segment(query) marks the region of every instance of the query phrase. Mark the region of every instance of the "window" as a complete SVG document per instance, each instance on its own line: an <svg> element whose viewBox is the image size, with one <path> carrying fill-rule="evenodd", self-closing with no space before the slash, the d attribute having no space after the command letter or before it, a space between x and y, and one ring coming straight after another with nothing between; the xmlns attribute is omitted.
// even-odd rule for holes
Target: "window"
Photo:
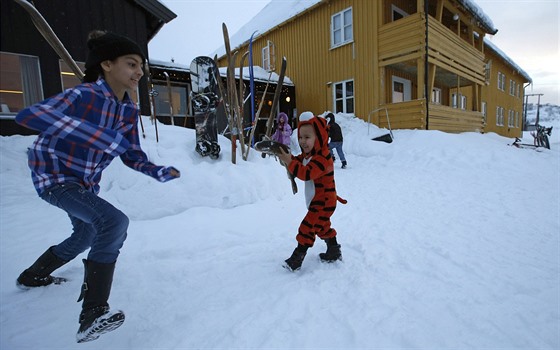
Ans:
<svg viewBox="0 0 560 350"><path fill-rule="evenodd" d="M515 123L514 118L515 115L513 110L508 110L508 127L514 127Z"/></svg>
<svg viewBox="0 0 560 350"><path fill-rule="evenodd" d="M43 98L42 82L40 73L39 58L35 56L22 55L4 52L0 52L0 75L3 79L0 79L0 97L1 113L14 113L18 112L24 108L42 100Z"/></svg>
<svg viewBox="0 0 560 350"><path fill-rule="evenodd" d="M266 45L262 50L262 66L265 70L269 72L274 71L275 67L275 52L274 48L275 48L274 44L272 41L268 40Z"/></svg>
<svg viewBox="0 0 560 350"><path fill-rule="evenodd" d="M497 108L496 106L496 125L499 126L503 126L504 124L504 111L503 107L498 106Z"/></svg>
<svg viewBox="0 0 560 350"><path fill-rule="evenodd" d="M441 104L441 100L442 90L439 88L433 88L431 98L431 102L435 104Z"/></svg>
<svg viewBox="0 0 560 350"><path fill-rule="evenodd" d="M340 82L334 84L334 97L335 109L334 107L336 113L340 112L345 113L354 113L354 95L353 80L346 81Z"/></svg>
<svg viewBox="0 0 560 350"><path fill-rule="evenodd" d="M511 96L515 96L515 87L516 83L511 78L510 80L510 86L509 93Z"/></svg>
<svg viewBox="0 0 560 350"><path fill-rule="evenodd" d="M519 113L517 110L515 113L515 128L519 128L520 126Z"/></svg>
<svg viewBox="0 0 560 350"><path fill-rule="evenodd" d="M498 84L498 89L502 91L505 91L505 85L506 77L504 73L498 72L498 79L497 86Z"/></svg>
<svg viewBox="0 0 560 350"><path fill-rule="evenodd" d="M485 101L481 102L481 113L483 114L483 118L485 124L487 120L487 105Z"/></svg>
<svg viewBox="0 0 560 350"><path fill-rule="evenodd" d="M411 100L411 81L406 79L395 76L392 76L392 103L396 103L400 102L409 101Z"/></svg>
<svg viewBox="0 0 560 350"><path fill-rule="evenodd" d="M75 74L69 66L63 60L59 60L59 66L61 77L61 82L62 90L68 89L80 84L81 82L79 78ZM76 62L79 68L84 72L85 70L85 64L81 62Z"/></svg>
<svg viewBox="0 0 560 350"><path fill-rule="evenodd" d="M353 39L352 9L352 7L335 14L331 18L331 47L337 47L343 45L352 41Z"/></svg>
<svg viewBox="0 0 560 350"><path fill-rule="evenodd" d="M517 84L517 88L516 95L519 99L520 96L520 84Z"/></svg>
<svg viewBox="0 0 560 350"><path fill-rule="evenodd" d="M459 109L465 110L467 105L467 97L461 94L457 95L458 94L454 93L452 95L452 107L455 108L461 108Z"/></svg>
<svg viewBox="0 0 560 350"><path fill-rule="evenodd" d="M486 83L489 84L490 82L491 76L492 60L490 60L486 63L485 68L485 73Z"/></svg>
<svg viewBox="0 0 560 350"><path fill-rule="evenodd" d="M397 20L408 16L409 14L407 13L401 9L394 5L391 6L392 10L392 21L396 21Z"/></svg>
<svg viewBox="0 0 560 350"><path fill-rule="evenodd" d="M466 110L467 108L467 97L463 95L460 95L460 107L462 110Z"/></svg>
<svg viewBox="0 0 560 350"><path fill-rule="evenodd" d="M171 106L173 109L173 116L180 116L193 115L188 110L187 94L188 88L187 86L179 86L171 85L171 98L172 106L171 105L169 96L170 92L165 82L158 82L154 83L153 88L156 93L154 96L155 108L157 115L167 116L171 116Z"/></svg>

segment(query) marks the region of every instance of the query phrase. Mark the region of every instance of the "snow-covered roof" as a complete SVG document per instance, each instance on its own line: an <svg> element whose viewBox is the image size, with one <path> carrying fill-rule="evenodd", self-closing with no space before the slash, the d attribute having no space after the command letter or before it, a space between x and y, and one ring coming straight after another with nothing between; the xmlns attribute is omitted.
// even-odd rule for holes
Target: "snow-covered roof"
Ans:
<svg viewBox="0 0 560 350"><path fill-rule="evenodd" d="M171 69L175 71L179 71L187 73L190 73L190 66L173 62L162 61L158 60L150 59L149 61L149 65L155 67L161 68L163 69L167 68ZM278 74L274 72L270 73L261 67L259 66L253 66L253 72L254 80L260 82L266 82L270 79L270 83L277 83L279 78ZM248 67L244 67L243 74L243 79L248 80L250 79ZM290 78L286 76L283 81L283 85L294 85ZM219 69L221 77L226 77L227 67L223 67ZM235 77L239 79L239 68L235 68Z"/></svg>
<svg viewBox="0 0 560 350"><path fill-rule="evenodd" d="M489 16L485 14L483 10L472 0L457 0L461 5L465 7L468 11L474 15L475 19L479 22L478 24L490 34L495 35L499 31L495 28L493 23Z"/></svg>
<svg viewBox="0 0 560 350"><path fill-rule="evenodd" d="M484 41L484 43L487 48L489 48L506 61L506 63L510 65L513 68L521 75L528 80L528 82L532 83L532 79L531 78L528 74L500 49L488 39L485 36Z"/></svg>
<svg viewBox="0 0 560 350"><path fill-rule="evenodd" d="M230 45L233 50L241 47L244 43L248 42L252 34L256 32L254 38L262 35L268 32L277 26L281 25L317 5L326 0L295 0L291 1L281 0L271 0L266 6L234 34L230 36ZM492 21L476 3L472 0L457 0L466 10L472 13L480 26L491 34L495 34L497 32ZM216 55L221 58L225 53L225 47L224 44L210 55L212 57Z"/></svg>
<svg viewBox="0 0 560 350"><path fill-rule="evenodd" d="M153 59L149 59L149 65L152 66L163 68L169 68L178 71L190 72L190 66L173 62L162 61Z"/></svg>
<svg viewBox="0 0 560 350"><path fill-rule="evenodd" d="M271 0L266 6L234 34L230 36L230 45L233 50L238 48L250 39L251 35L256 32L254 38L262 35L279 25L284 23L321 2L321 0L295 0L291 1L281 0ZM216 55L221 58L225 53L225 46L223 45L210 55L212 56Z"/></svg>
<svg viewBox="0 0 560 350"><path fill-rule="evenodd" d="M253 66L253 75L255 81L263 82L267 82L270 77L270 82L274 83L278 82L279 76L276 72L269 72L259 66ZM243 80L249 80L250 78L249 71L248 67L244 67L243 72ZM289 77L285 76L283 80L283 85L288 85L293 86L293 83ZM220 75L226 77L227 67L219 67ZM235 77L239 79L239 68L235 68Z"/></svg>

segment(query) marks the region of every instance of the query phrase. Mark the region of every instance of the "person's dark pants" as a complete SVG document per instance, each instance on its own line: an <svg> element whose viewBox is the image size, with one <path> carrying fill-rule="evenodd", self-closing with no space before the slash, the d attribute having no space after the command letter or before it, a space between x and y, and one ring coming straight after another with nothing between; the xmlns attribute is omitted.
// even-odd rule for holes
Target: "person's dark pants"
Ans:
<svg viewBox="0 0 560 350"><path fill-rule="evenodd" d="M100 263L114 263L117 258L127 236L127 229L130 221L127 216L108 202L76 183L56 184L50 187L41 194L41 198L49 203L62 209L68 214L73 226L73 232L71 236L52 248L53 254L66 261L70 261L90 247L92 247L88 255L88 260Z"/></svg>

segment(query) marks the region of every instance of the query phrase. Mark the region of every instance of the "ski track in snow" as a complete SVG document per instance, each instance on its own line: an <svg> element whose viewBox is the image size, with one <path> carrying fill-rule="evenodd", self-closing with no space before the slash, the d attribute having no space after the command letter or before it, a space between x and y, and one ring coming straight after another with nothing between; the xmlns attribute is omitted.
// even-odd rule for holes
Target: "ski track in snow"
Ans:
<svg viewBox="0 0 560 350"><path fill-rule="evenodd" d="M127 318L122 327L90 343L75 344L80 304L76 302L83 277L82 255L54 273L71 279L62 285L20 292L15 286L15 277L49 246L65 238L72 229L65 213L40 200L33 189L25 159L25 149L34 137L0 137L1 208L0 349L218 349L306 348L403 349L485 348L552 349L560 348L560 237L560 137L553 132L552 150L535 151L506 146L513 141L493 134L466 133L457 135L434 131L394 130L395 142L388 144L369 140L385 132L360 120L340 114L336 117L344 133L348 169L342 170L337 158L335 174L339 195L349 201L347 205L339 205L332 219L342 245L343 262L322 264L317 255L326 248L320 240L309 251L300 272L291 273L280 266L296 246L295 235L305 212L302 181L298 181L299 193L293 196L285 172L272 157L264 160L253 150L247 163L240 158L232 166L229 142L220 136L222 155L220 160L201 159L194 150L194 131L160 124L160 141L156 144L153 127L145 118L146 138L140 141L153 163L176 166L182 173L181 179L163 184L128 169L118 159L104 172L100 195L131 217L128 237L118 260L110 302L113 308L123 308Z"/></svg>

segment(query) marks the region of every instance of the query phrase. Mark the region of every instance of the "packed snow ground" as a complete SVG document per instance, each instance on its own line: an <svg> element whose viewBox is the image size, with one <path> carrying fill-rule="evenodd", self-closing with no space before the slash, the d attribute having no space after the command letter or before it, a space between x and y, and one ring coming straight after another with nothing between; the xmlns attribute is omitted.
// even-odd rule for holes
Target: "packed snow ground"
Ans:
<svg viewBox="0 0 560 350"><path fill-rule="evenodd" d="M141 141L144 149L154 163L175 166L183 173L180 179L163 184L129 169L116 159L103 175L101 195L131 217L128 237L118 260L110 303L126 312L125 325L91 343L75 344L80 304L76 302L83 276L82 255L54 273L70 279L69 283L26 291L17 290L14 279L48 247L68 237L71 227L65 213L38 198L31 182L24 153L34 137L14 136L0 138L1 213L0 220L0 349L288 349L292 348L367 349L558 349L560 345L560 123L554 126L551 150L520 149L507 145L514 141L492 134L450 134L434 131L394 130L395 142L388 144L369 140L384 132L350 116L337 115L345 136L344 149L350 166L343 171L336 161L337 193L349 202L338 207L333 218L345 260L332 264L322 264L316 255L326 248L320 240L311 248L300 272L291 273L280 266L296 246L295 235L305 211L302 182L298 181L300 192L294 196L285 172L273 158L262 159L254 150L248 160L232 165L229 140L221 137L222 157L218 160L202 159L194 151L195 131L159 124L159 143L155 142L154 126L145 117L146 138Z"/></svg>

